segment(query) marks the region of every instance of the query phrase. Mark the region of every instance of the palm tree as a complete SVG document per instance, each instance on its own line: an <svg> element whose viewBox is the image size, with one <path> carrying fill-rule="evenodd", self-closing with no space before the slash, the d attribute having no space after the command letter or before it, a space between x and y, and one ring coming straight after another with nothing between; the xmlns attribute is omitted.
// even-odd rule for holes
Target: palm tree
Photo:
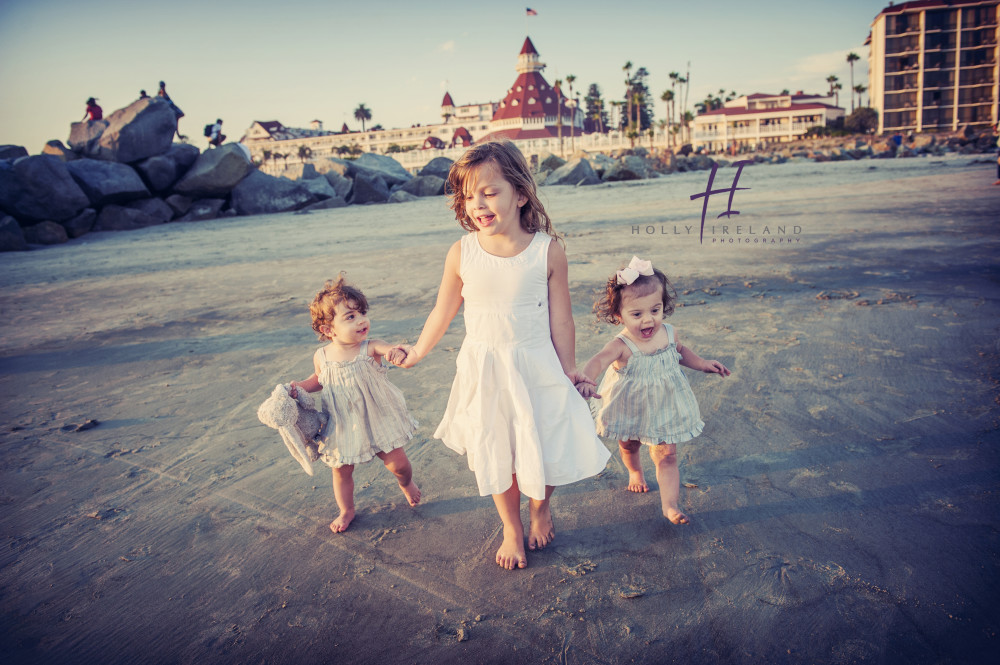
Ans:
<svg viewBox="0 0 1000 665"><path fill-rule="evenodd" d="M575 128L576 106L572 104L573 98L573 83L576 79L575 75L570 74L566 76L566 80L569 90L568 98L570 101L570 105L572 109L571 116L571 152L575 152Z"/></svg>
<svg viewBox="0 0 1000 665"><path fill-rule="evenodd" d="M687 136L690 140L690 123L694 118L693 114L689 111L684 111L682 118L683 123L683 127L687 130Z"/></svg>
<svg viewBox="0 0 1000 665"><path fill-rule="evenodd" d="M364 103L361 103L354 111L354 115L355 119L360 121L362 125L362 132L365 132L365 121L371 120L372 115L370 109L365 107Z"/></svg>
<svg viewBox="0 0 1000 665"><path fill-rule="evenodd" d="M625 79L626 90L625 94L627 106L626 124L631 123L632 108L631 104L632 100L631 99L632 86L631 71L633 65L631 61L627 61L623 67L623 70L626 74L626 81Z"/></svg>
<svg viewBox="0 0 1000 665"><path fill-rule="evenodd" d="M557 128L557 133L559 141L560 157L563 155L562 129L562 97L561 88L562 80L556 79L554 82L554 90L557 100L557 116L556 120Z"/></svg>
<svg viewBox="0 0 1000 665"><path fill-rule="evenodd" d="M304 162L311 156L312 152L308 146L304 145L300 145L298 149L298 156L300 160Z"/></svg>
<svg viewBox="0 0 1000 665"><path fill-rule="evenodd" d="M839 106L839 92L842 88L842 86L839 82L834 84L833 84L832 88L835 94L835 106Z"/></svg>
<svg viewBox="0 0 1000 665"><path fill-rule="evenodd" d="M671 108L671 105L674 99L674 94L673 90L668 90L663 92L660 98L665 104L666 128L665 133L669 132L669 128L672 123L673 115Z"/></svg>
<svg viewBox="0 0 1000 665"><path fill-rule="evenodd" d="M851 69L851 87L852 91L855 88L854 83L853 72L854 62L860 60L860 56L853 52L851 52L846 56L846 60L849 65ZM853 114L854 109L853 96L852 97L852 106L851 110Z"/></svg>
<svg viewBox="0 0 1000 665"><path fill-rule="evenodd" d="M858 95L858 107L861 108L862 106L862 94L867 90L867 86L860 84L856 84L853 89Z"/></svg>
<svg viewBox="0 0 1000 665"><path fill-rule="evenodd" d="M834 92L834 84L838 81L838 77L834 75L829 75L826 79L830 87L829 96L833 96Z"/></svg>

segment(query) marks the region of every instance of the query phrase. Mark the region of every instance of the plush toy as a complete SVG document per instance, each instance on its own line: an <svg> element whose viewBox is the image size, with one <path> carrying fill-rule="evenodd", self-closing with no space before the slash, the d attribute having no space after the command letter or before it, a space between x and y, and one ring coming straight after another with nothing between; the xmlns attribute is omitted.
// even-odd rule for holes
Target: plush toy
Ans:
<svg viewBox="0 0 1000 665"><path fill-rule="evenodd" d="M291 455L309 475L313 475L311 462L317 460L322 446L316 439L326 425L329 416L324 412L316 410L312 398L302 389L297 390L297 399L290 398L288 385L279 384L273 390L271 396L260 405L257 414L259 419L264 425L278 430Z"/></svg>

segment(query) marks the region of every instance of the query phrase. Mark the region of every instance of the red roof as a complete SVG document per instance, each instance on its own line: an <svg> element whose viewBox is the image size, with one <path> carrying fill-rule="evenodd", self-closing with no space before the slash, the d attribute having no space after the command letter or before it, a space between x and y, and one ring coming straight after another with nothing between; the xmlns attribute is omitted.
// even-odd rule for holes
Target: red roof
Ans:
<svg viewBox="0 0 1000 665"><path fill-rule="evenodd" d="M442 107L455 106L455 105L451 97L449 92L446 91L442 103Z"/></svg>
<svg viewBox="0 0 1000 665"><path fill-rule="evenodd" d="M519 54L532 54L539 55L532 43L530 37L526 37L525 41Z"/></svg>
<svg viewBox="0 0 1000 665"><path fill-rule="evenodd" d="M527 72L519 74L513 85L493 115L492 121L515 118L534 118L550 116L556 116L558 103L556 93L539 72ZM563 101L563 114L567 115L567 107ZM564 100L568 99L560 91L559 96Z"/></svg>
<svg viewBox="0 0 1000 665"><path fill-rule="evenodd" d="M554 125L550 125L543 128L531 129L512 128L491 132L477 140L477 144L493 140L505 139L512 140L522 140L544 138L558 138L558 128ZM569 140L571 134L571 130L568 124L564 124L562 128L562 138ZM580 137L582 134L578 129L574 131L575 136Z"/></svg>

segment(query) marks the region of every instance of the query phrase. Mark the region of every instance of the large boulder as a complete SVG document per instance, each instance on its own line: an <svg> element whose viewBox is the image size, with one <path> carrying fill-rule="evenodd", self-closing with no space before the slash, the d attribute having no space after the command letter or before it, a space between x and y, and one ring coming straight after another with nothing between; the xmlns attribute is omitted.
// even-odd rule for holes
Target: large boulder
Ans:
<svg viewBox="0 0 1000 665"><path fill-rule="evenodd" d="M46 143L42 150L42 154L47 154L58 158L65 162L75 160L79 158L77 154L68 148L59 140L51 140Z"/></svg>
<svg viewBox="0 0 1000 665"><path fill-rule="evenodd" d="M540 154L538 157L538 164L537 171L541 172L548 171L554 171L565 164L566 160L551 153L546 152Z"/></svg>
<svg viewBox="0 0 1000 665"><path fill-rule="evenodd" d="M179 217L187 213L192 206L193 202L192 198L179 194L174 194L167 197L164 201L173 211L175 217Z"/></svg>
<svg viewBox="0 0 1000 665"><path fill-rule="evenodd" d="M20 251L28 249L22 228L13 217L0 215L0 252L7 251Z"/></svg>
<svg viewBox="0 0 1000 665"><path fill-rule="evenodd" d="M159 193L168 190L173 183L178 179L177 167L175 162L166 155L157 155L138 162L134 167L151 191Z"/></svg>
<svg viewBox="0 0 1000 665"><path fill-rule="evenodd" d="M71 124L71 130L67 143L72 150L80 155L93 156L98 151L98 143L104 131L108 126L108 120L103 120L75 122Z"/></svg>
<svg viewBox="0 0 1000 665"><path fill-rule="evenodd" d="M68 235L64 227L57 223L50 221L43 221L23 229L25 239L27 243L32 244L48 245L64 243L68 241Z"/></svg>
<svg viewBox="0 0 1000 665"><path fill-rule="evenodd" d="M50 155L35 155L22 158L13 163L0 160L0 210L12 215L22 223L49 221L60 222L70 218L89 205L89 199L70 174L66 164L59 159Z"/></svg>
<svg viewBox="0 0 1000 665"><path fill-rule="evenodd" d="M291 180L302 180L319 178L321 175L313 164L306 162L307 163L294 164L285 168L279 176Z"/></svg>
<svg viewBox="0 0 1000 665"><path fill-rule="evenodd" d="M195 198L215 198L224 197L251 172L252 166L244 151L237 144L231 143L216 149L202 153L184 176L174 186L174 191Z"/></svg>
<svg viewBox="0 0 1000 665"><path fill-rule="evenodd" d="M295 214L312 212L313 211L330 209L344 207L348 205L344 199L338 196L325 199L309 204L298 210Z"/></svg>
<svg viewBox="0 0 1000 665"><path fill-rule="evenodd" d="M11 160L11 161L28 156L27 150L22 146L11 145L7 144L8 145L0 145L0 160Z"/></svg>
<svg viewBox="0 0 1000 665"><path fill-rule="evenodd" d="M268 175L259 171L254 171L240 182L232 191L232 207L239 215L252 215L284 212L296 210L316 201L319 197L308 189L304 184Z"/></svg>
<svg viewBox="0 0 1000 665"><path fill-rule="evenodd" d="M388 200L389 203L403 203L411 201L419 200L419 197L401 189L398 189L391 194Z"/></svg>
<svg viewBox="0 0 1000 665"><path fill-rule="evenodd" d="M73 217L61 223L70 238L77 238L93 230L96 222L97 212L91 208L86 208Z"/></svg>
<svg viewBox="0 0 1000 665"><path fill-rule="evenodd" d="M111 203L121 203L137 199L150 197L150 193L136 171L126 164L83 158L68 163L67 168L74 179L88 197L92 206L98 208Z"/></svg>
<svg viewBox="0 0 1000 665"><path fill-rule="evenodd" d="M651 170L646 162L643 158L633 155L625 155L605 170L602 179L609 182L642 179L650 177Z"/></svg>
<svg viewBox="0 0 1000 665"><path fill-rule="evenodd" d="M354 179L353 197L351 202L355 204L378 203L384 203L389 200L390 193L389 188L383 178L379 175L357 170Z"/></svg>
<svg viewBox="0 0 1000 665"><path fill-rule="evenodd" d="M165 156L171 159L177 167L178 175L182 175L188 171L196 162L201 152L196 146L186 143L172 143ZM235 144L239 146L242 144Z"/></svg>
<svg viewBox="0 0 1000 665"><path fill-rule="evenodd" d="M318 160L312 163L318 174L325 175L332 172L346 178L353 176L353 162L349 160L345 160L332 157Z"/></svg>
<svg viewBox="0 0 1000 665"><path fill-rule="evenodd" d="M454 161L445 157L435 157L422 168L417 176L436 176L446 180Z"/></svg>
<svg viewBox="0 0 1000 665"><path fill-rule="evenodd" d="M545 180L545 185L591 185L600 184L601 180L596 174L587 159L579 157L568 162L550 173Z"/></svg>
<svg viewBox="0 0 1000 665"><path fill-rule="evenodd" d="M171 220L175 215L174 210L166 203L162 199L156 198L148 198L127 203L126 207L144 212L159 223L165 223Z"/></svg>
<svg viewBox="0 0 1000 665"><path fill-rule="evenodd" d="M403 191L418 197L442 195L444 193L445 179L435 175L418 175L400 187L398 191Z"/></svg>
<svg viewBox="0 0 1000 665"><path fill-rule="evenodd" d="M371 175L380 175L388 187L392 187L396 185L402 185L413 177L404 167L390 157L373 153L362 153L353 163L354 172L361 172Z"/></svg>
<svg viewBox="0 0 1000 665"><path fill-rule="evenodd" d="M110 204L102 208L97 218L94 230L99 231L110 231L129 230L146 227L162 223L157 219L141 210L114 204Z"/></svg>
<svg viewBox="0 0 1000 665"><path fill-rule="evenodd" d="M329 170L322 175L329 182L336 192L341 198L347 199L353 187L353 181L350 177L345 176L334 170Z"/></svg>
<svg viewBox="0 0 1000 665"><path fill-rule="evenodd" d="M318 200L338 197L338 193L325 177L320 176L315 178L307 179L299 181L299 184L315 195Z"/></svg>
<svg viewBox="0 0 1000 665"><path fill-rule="evenodd" d="M96 149L89 155L103 160L129 163L167 152L171 146L178 119L169 104L157 97L138 99L125 108L117 110L107 118L108 125L97 141Z"/></svg>
<svg viewBox="0 0 1000 665"><path fill-rule="evenodd" d="M202 221L215 219L219 216L222 209L226 202L225 199L212 198L208 199L203 199L193 202L186 213L177 219L177 221L187 222L192 221Z"/></svg>

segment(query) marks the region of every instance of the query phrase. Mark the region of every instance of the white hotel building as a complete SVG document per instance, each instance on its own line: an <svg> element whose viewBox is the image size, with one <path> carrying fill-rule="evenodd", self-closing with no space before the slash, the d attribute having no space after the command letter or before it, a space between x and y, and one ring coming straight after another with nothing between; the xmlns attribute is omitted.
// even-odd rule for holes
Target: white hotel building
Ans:
<svg viewBox="0 0 1000 665"><path fill-rule="evenodd" d="M695 117L692 146L696 149L702 146L710 152L721 152L733 147L739 148L748 147L752 149L766 144L786 142L802 138L811 127L824 126L844 116L844 110L832 104L833 96L806 95L799 91L795 94L774 95L760 94L745 95L725 103L723 108L701 114Z"/></svg>

